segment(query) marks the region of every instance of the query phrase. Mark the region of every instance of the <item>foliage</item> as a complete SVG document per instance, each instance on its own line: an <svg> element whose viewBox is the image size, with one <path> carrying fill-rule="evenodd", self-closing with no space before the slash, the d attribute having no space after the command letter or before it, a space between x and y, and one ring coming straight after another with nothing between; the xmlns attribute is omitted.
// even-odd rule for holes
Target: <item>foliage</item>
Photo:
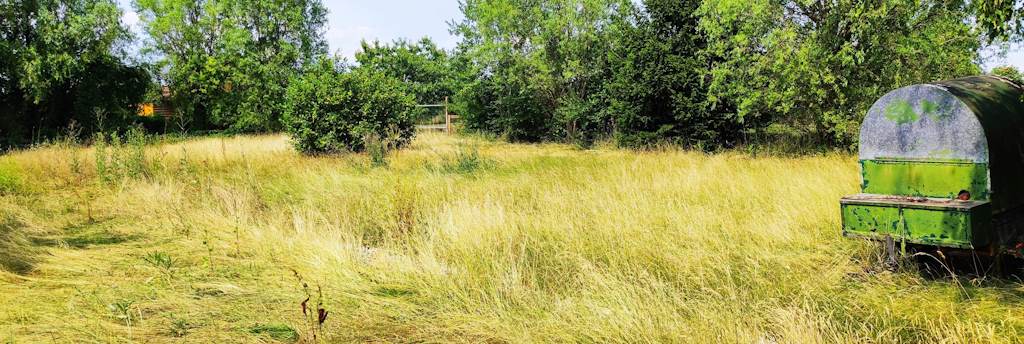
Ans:
<svg viewBox="0 0 1024 344"><path fill-rule="evenodd" d="M1004 77L1014 81L1021 84L1024 84L1024 77L1019 70L1015 67L1011 65L1006 65L993 68L991 74Z"/></svg>
<svg viewBox="0 0 1024 344"><path fill-rule="evenodd" d="M615 120L616 140L622 146L647 146L660 142L671 142L696 146L711 147L734 144L741 129L729 103L711 107L708 103L707 85L703 81L710 58L703 52L707 45L706 36L698 30L699 17L696 12L701 4L700 0L649 0L644 2L643 11L636 11L630 16L635 25L625 25L618 45L612 51L610 64L614 66L611 79L606 85L606 94L609 99L607 112Z"/></svg>
<svg viewBox="0 0 1024 344"><path fill-rule="evenodd" d="M135 4L150 37L150 47L163 57L159 64L167 71L161 78L170 85L177 110L191 120L194 127L228 129L234 131L273 131L281 129L280 119L284 111L284 97L289 79L299 71L301 66L326 52L326 44L323 38L327 11L320 0L277 1L273 0L210 0L204 1L182 0L136 0Z"/></svg>
<svg viewBox="0 0 1024 344"><path fill-rule="evenodd" d="M966 23L967 9L939 0L922 2L915 0L832 1L724 0L704 2L701 9L701 29L708 34L708 53L715 58L709 72L712 104L736 104L738 117L744 122L775 123L787 126L812 137L813 142L847 145L855 142L861 118L871 104L886 91L910 84L977 74L978 35Z"/></svg>
<svg viewBox="0 0 1024 344"><path fill-rule="evenodd" d="M390 44L383 44L378 41L369 42L363 41L361 50L355 54L355 58L360 67L372 69L399 80L415 98L417 104L437 104L454 95L459 86L460 82L458 75L453 69L451 58L447 52L439 47L431 40L426 37L415 43L411 43L404 40L398 40ZM418 118L429 113L427 109L421 108L416 110Z"/></svg>
<svg viewBox="0 0 1024 344"><path fill-rule="evenodd" d="M963 4L969 6L977 24L983 33L985 33L989 41L1002 40L1012 40L1019 41L1024 33L1024 1L1018 0L962 0Z"/></svg>
<svg viewBox="0 0 1024 344"><path fill-rule="evenodd" d="M130 32L119 22L122 14L113 0L36 0L0 2L0 146L20 145L55 137L74 121L85 128L84 134L130 124L135 116L135 105L141 100L151 84L150 77L144 66L127 65L123 48L131 39Z"/></svg>
<svg viewBox="0 0 1024 344"><path fill-rule="evenodd" d="M968 23L969 6L942 1L891 0L859 1L795 1L773 0L680 1L648 0L640 7L629 1L599 0L466 0L460 4L466 19L452 26L463 39L453 64L474 77L457 93L456 106L469 128L506 135L513 140L535 141L555 139L587 143L613 133L621 146L645 146L665 141L703 147L731 146L754 135L785 133L807 139L807 143L846 146L855 142L860 119L873 101L886 91L910 84L975 74L979 36Z"/></svg>
<svg viewBox="0 0 1024 344"><path fill-rule="evenodd" d="M495 71L490 75L481 75L458 92L455 107L468 129L503 135L512 141L530 141L534 142L551 137L551 118L546 112L533 86L524 78L525 74L516 72L517 66L510 64Z"/></svg>
<svg viewBox="0 0 1024 344"><path fill-rule="evenodd" d="M454 155L448 156L442 156L440 163L436 166L430 166L430 169L441 173L460 174L471 174L485 168L491 167L494 163L486 158L481 156L478 146L470 144L460 144Z"/></svg>
<svg viewBox="0 0 1024 344"><path fill-rule="evenodd" d="M589 141L611 129L608 120L599 109L602 104L597 96L602 90L603 81L610 73L606 53L615 42L608 37L624 22L616 20L632 7L632 2L623 0L555 0L542 2L527 0L467 0L459 4L466 19L453 25L453 31L463 37L461 52L467 55L470 70L476 73L477 81L469 84L460 92L459 107L469 127L503 134L514 140L535 141L554 138Z"/></svg>
<svg viewBox="0 0 1024 344"><path fill-rule="evenodd" d="M406 92L398 80L368 68L356 68L349 71L340 60L325 58L315 64L300 77L292 80L287 91L285 110L285 125L299 151L307 153L328 153L346 151L363 151L366 147L366 137L373 136L379 138L389 146L397 148L406 145L414 135L413 114L415 107L414 97Z"/></svg>
<svg viewBox="0 0 1024 344"><path fill-rule="evenodd" d="M370 133L362 136L362 138L364 149L369 156L372 167L386 167L388 163L388 155L393 150L391 142L377 133Z"/></svg>
<svg viewBox="0 0 1024 344"><path fill-rule="evenodd" d="M140 127L132 127L123 136L116 132L106 133L98 133L93 137L96 173L102 183L111 184L131 179L140 179L150 173L145 152L146 138L145 133Z"/></svg>
<svg viewBox="0 0 1024 344"><path fill-rule="evenodd" d="M166 316L168 321L169 322L167 332L170 336L175 337L183 337L189 334L190 330L196 326L190 323L188 319L186 318L175 316L174 314L170 314Z"/></svg>

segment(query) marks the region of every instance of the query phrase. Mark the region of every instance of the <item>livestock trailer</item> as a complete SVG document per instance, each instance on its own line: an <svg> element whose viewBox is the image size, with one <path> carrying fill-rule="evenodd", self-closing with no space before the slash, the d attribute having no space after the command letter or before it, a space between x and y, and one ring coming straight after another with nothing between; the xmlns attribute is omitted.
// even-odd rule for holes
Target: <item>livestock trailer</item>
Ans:
<svg viewBox="0 0 1024 344"><path fill-rule="evenodd" d="M1024 101L1024 88L1009 79L992 76L977 76L905 87L886 93L869 109L860 131L859 162L862 176L861 193L841 198L842 235L902 244L903 249L910 245L993 256L1008 254L1020 256L1024 247Z"/></svg>

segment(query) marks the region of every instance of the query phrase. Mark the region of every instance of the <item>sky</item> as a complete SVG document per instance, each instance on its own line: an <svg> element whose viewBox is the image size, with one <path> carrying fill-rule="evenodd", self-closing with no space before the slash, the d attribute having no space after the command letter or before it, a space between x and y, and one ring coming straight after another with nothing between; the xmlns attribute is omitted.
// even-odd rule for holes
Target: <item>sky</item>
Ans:
<svg viewBox="0 0 1024 344"><path fill-rule="evenodd" d="M990 71L994 67L1006 65L1011 65L1017 67L1018 70L1024 71L1024 47L1020 44L1015 44L1006 49L1007 50L1001 53L1006 55L1001 57L998 53L999 49L993 47L982 52L982 57L987 57L983 67L986 71Z"/></svg>
<svg viewBox="0 0 1024 344"><path fill-rule="evenodd" d="M379 40L387 42L402 38L415 41L425 36L432 38L441 48L454 48L459 39L448 32L450 21L463 19L456 0L325 0L324 4L329 10L326 38L330 46L331 52L338 53L352 61L361 40ZM984 68L989 71L993 67L1010 64L1024 71L1024 46L1016 45L1007 50L1005 56L996 53L999 49L989 49L982 54L986 57ZM141 33L138 17L133 11L130 5L130 0L118 0L125 11L123 18L124 23L132 27L137 33Z"/></svg>
<svg viewBox="0 0 1024 344"><path fill-rule="evenodd" d="M364 39L368 41L377 40L388 42L401 38L414 41L426 36L431 38L441 47L450 49L456 46L458 38L450 34L448 22L463 19L456 0L324 0L324 4L328 9L328 28L325 35L332 53L339 53L352 61L356 51L360 48L360 41ZM130 5L131 0L118 0L124 12L122 20L138 34L142 33L138 17Z"/></svg>

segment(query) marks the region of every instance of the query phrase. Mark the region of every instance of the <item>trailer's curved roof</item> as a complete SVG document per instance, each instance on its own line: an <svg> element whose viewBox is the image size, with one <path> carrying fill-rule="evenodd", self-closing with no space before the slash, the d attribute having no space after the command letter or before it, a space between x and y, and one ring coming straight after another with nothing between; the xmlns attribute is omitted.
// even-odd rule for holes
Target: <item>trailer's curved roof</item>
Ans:
<svg viewBox="0 0 1024 344"><path fill-rule="evenodd" d="M992 76L976 76L926 84L913 85L895 90L883 96L870 109L861 127L860 140L860 156L862 160L887 158L933 160L953 160L989 164L993 204L1000 209L1024 205L1024 88L1008 79Z"/></svg>

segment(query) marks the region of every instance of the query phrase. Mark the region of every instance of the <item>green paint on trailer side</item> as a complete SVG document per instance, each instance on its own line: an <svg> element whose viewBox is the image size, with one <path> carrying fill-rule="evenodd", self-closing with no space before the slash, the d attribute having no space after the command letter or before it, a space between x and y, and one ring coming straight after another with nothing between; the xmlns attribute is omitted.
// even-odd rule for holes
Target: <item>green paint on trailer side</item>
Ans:
<svg viewBox="0 0 1024 344"><path fill-rule="evenodd" d="M1024 217L1018 215L1024 207L1024 130L1024 86L999 77L979 76L900 88L885 95L870 110L861 129L862 194L846 197L840 202L844 235L882 240L890 238L921 244L962 248L990 248L1007 249L1024 240ZM962 189L971 192L971 201L953 200Z"/></svg>
<svg viewBox="0 0 1024 344"><path fill-rule="evenodd" d="M899 124L906 124L918 121L920 117L914 110L912 105L908 101L902 100L896 100L889 104L889 105L886 109L885 117Z"/></svg>
<svg viewBox="0 0 1024 344"><path fill-rule="evenodd" d="M918 209L901 209L909 239L915 242L941 246L964 245L972 244L972 234L970 213L957 211L942 211Z"/></svg>
<svg viewBox="0 0 1024 344"><path fill-rule="evenodd" d="M902 232L899 228L900 220L900 208L883 206L859 205L851 205L843 204L842 209L843 229L845 233L851 233L869 236L883 237L888 236L900 236Z"/></svg>
<svg viewBox="0 0 1024 344"><path fill-rule="evenodd" d="M989 198L988 164L954 161L927 161L887 159L861 160L863 182L862 189L864 193L871 194L942 198L951 199L956 198L962 189L970 192L972 200L985 200Z"/></svg>
<svg viewBox="0 0 1024 344"><path fill-rule="evenodd" d="M843 203L842 207L843 229L844 235L863 237L880 240L890 237L897 241L905 241L910 243L948 247L967 248L983 247L989 243L990 235L990 206L987 202L982 206L969 209L930 209L882 205L847 204Z"/></svg>

